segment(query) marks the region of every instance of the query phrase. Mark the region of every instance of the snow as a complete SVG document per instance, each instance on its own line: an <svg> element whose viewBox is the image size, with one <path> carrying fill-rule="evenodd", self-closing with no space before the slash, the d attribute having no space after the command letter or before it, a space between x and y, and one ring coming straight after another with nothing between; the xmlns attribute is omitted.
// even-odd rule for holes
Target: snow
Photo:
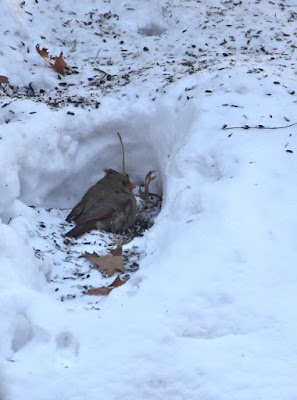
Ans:
<svg viewBox="0 0 297 400"><path fill-rule="evenodd" d="M295 30L297 6L292 0L282 3L262 1L139 1L91 0L83 2L32 0L24 2L2 0L0 20L0 75L8 76L10 84L0 84L0 219L1 246L0 257L0 400L112 399L296 400L297 345L296 340L297 322L295 307L297 299L296 245L297 203ZM104 168L121 169L122 161L117 132L121 133L126 148L126 169L135 185L141 185L148 170L157 171L151 190L163 196L162 208L150 229L123 246L129 281L105 297L85 295L85 289L110 284L114 278L105 278L81 256L86 251L107 254L114 241L113 235L93 231L77 241L65 241L64 235L71 226L64 221L67 213L91 185L102 177ZM34 50L38 43L54 56L63 52L71 73L59 76Z"/></svg>

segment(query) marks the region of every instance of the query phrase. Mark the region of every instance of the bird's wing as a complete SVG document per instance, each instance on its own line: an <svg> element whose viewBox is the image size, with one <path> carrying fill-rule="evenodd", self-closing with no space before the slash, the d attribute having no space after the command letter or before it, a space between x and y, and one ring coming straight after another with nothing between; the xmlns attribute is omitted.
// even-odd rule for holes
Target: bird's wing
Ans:
<svg viewBox="0 0 297 400"><path fill-rule="evenodd" d="M67 231L66 236L71 237L78 237L83 235L83 234L88 232L95 228L96 228L96 221L94 220L92 220L81 224L79 224L72 229L68 232Z"/></svg>
<svg viewBox="0 0 297 400"><path fill-rule="evenodd" d="M76 220L79 224L80 223L96 219L97 220L108 218L112 217L113 214L117 212L126 207L127 203L131 201L130 195L126 193L121 192L117 193L118 192L113 192L107 197L102 201L95 199L89 199L84 206L83 212L81 214Z"/></svg>
<svg viewBox="0 0 297 400"><path fill-rule="evenodd" d="M71 222L72 220L76 220L82 213L85 205L85 201L83 198L72 210L69 214L66 219L67 222Z"/></svg>
<svg viewBox="0 0 297 400"><path fill-rule="evenodd" d="M72 210L68 216L67 215L66 221L69 222L73 220L76 222L81 222L85 219L83 214L88 213L88 211L94 206L93 202L103 203L106 196L110 195L111 189L103 185L101 180L91 187L85 194L80 201Z"/></svg>

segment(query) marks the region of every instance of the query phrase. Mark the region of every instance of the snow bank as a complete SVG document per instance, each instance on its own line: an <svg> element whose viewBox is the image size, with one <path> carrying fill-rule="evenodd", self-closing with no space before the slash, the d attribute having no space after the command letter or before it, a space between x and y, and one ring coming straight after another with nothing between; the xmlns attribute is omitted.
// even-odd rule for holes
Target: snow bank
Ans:
<svg viewBox="0 0 297 400"><path fill-rule="evenodd" d="M40 290L37 265L30 251L19 238L17 245L25 254L27 269L18 269L20 261L10 243L6 262L10 265L8 280L21 282L21 296L6 296L3 302L10 315L3 316L3 336L7 341L4 357L14 354L19 363L13 372L22 380L21 367L30 360L29 370L34 378L47 388L47 399L52 398L58 386L61 395L82 397L88 392L91 398L108 394L109 399L117 399L119 392L117 377L121 377L121 396L128 400L135 392L138 398L193 398L197 395L230 399L236 387L241 387L242 399L248 399L259 391L278 400L283 387L287 387L286 396L292 394L293 367L282 365L283 374L272 382L270 377L276 375L276 364L294 348L294 338L288 333L296 329L293 314L286 306L295 298L296 275L291 266L297 256L293 239L296 222L296 203L291 201L296 178L288 172L296 168L296 160L285 149L295 147L295 134L266 131L225 131L220 129L226 121L235 125L241 120L237 108L222 106L221 95L190 101L184 96L180 99L181 90L193 83L192 78L181 82L169 99L165 98L151 105L141 102L128 111L123 103L109 102L101 116L92 111L84 123L82 113L72 120L66 113L60 112L51 135L37 140L45 125L41 118L31 122L30 136L23 135L23 154L29 153L33 142L35 146L28 158L23 157L18 166L22 202L47 206L69 206L81 196L81 192L97 179L98 171L107 166L119 169L121 164L120 149L115 132L120 131L126 144L127 169L134 181L138 183L149 169L157 169L159 181L157 189L165 195L163 209L145 242L146 256L142 261L140 272L126 285L110 295L98 319L79 313L64 320L65 312L41 295L24 293L23 286ZM247 88L244 102L255 105L248 115L249 125L263 118L256 104L257 95ZM229 101L242 104L243 92L236 84ZM98 369L98 359L109 360L99 376L88 371ZM39 397L40 387L33 389L24 384L27 396ZM16 235L11 229L2 224L7 240L11 243ZM52 318L42 312L44 306L57 311ZM18 201L13 209L23 214L26 207ZM273 110L270 103L261 98L263 109ZM291 209L284 219L281 202ZM36 368L45 359L49 360L41 371ZM72 386L73 376L80 376L79 384ZM24 222L23 237L31 235ZM45 370L52 375L52 382L44 375ZM141 366L135 375L135 365ZM52 113L43 109L42 115ZM65 367L73 372L65 373Z"/></svg>

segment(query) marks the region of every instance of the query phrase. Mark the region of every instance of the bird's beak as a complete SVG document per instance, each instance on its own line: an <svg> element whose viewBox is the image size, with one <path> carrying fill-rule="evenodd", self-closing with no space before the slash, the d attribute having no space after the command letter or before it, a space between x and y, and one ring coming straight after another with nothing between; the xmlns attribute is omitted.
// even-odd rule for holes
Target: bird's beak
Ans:
<svg viewBox="0 0 297 400"><path fill-rule="evenodd" d="M136 186L133 184L135 183L129 182L127 185L128 188L131 192Z"/></svg>

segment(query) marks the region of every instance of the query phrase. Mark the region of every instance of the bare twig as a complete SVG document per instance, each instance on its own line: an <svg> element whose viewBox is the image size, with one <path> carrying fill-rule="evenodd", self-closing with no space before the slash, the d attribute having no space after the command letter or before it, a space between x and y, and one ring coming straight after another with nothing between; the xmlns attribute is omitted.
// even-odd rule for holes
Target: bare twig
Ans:
<svg viewBox="0 0 297 400"><path fill-rule="evenodd" d="M242 129L246 130L251 129L267 129L265 130L281 129L288 128L292 126L297 125L297 122L288 125L275 127L267 127L262 125L254 126L250 126L246 125L242 126L229 127L225 124L224 126L223 124L222 130L238 129Z"/></svg>
<svg viewBox="0 0 297 400"><path fill-rule="evenodd" d="M145 182L144 186L145 186L144 192L140 187L139 190L139 195L142 200L146 202L147 202L150 196L155 197L161 198L162 197L158 195L150 192L149 190L149 186L151 182L155 179L156 179L156 176L153 175L155 171L149 171L146 176L145 178Z"/></svg>
<svg viewBox="0 0 297 400"><path fill-rule="evenodd" d="M119 137L122 148L122 166L123 174L126 174L125 169L125 152L124 147L120 133L117 133Z"/></svg>

